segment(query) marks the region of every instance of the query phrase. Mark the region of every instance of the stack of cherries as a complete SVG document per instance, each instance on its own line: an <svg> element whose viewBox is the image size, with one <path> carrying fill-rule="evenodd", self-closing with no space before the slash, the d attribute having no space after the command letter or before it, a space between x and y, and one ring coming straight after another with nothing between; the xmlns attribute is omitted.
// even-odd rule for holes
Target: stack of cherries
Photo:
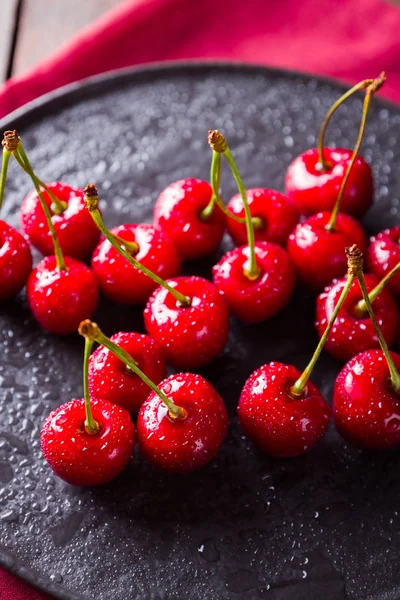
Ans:
<svg viewBox="0 0 400 600"><path fill-rule="evenodd" d="M212 152L210 183L192 178L173 183L161 193L155 205L153 224L124 224L109 230L102 219L96 186L88 185L83 192L60 183L46 184L35 174L16 130L4 133L0 194L0 206L3 199L9 162L12 156L31 179L35 189L22 201L20 217L24 236L0 220L1 245L0 253L1 301L9 300L26 285L26 295L31 311L42 327L55 334L64 335L78 331L85 339L83 370L84 398L66 403L51 413L42 427L41 448L52 469L63 479L75 485L97 485L111 480L126 466L132 455L136 436L141 454L157 467L170 473L188 473L205 465L216 456L227 433L228 419L224 402L213 386L198 374L191 373L212 362L223 350L228 339L230 314L250 324L273 318L289 303L297 280L320 294L317 299L316 326L320 341L307 367L301 374L294 366L273 362L257 369L245 383L238 405L239 423L258 449L277 457L296 456L313 448L326 432L333 411L309 378L323 348L340 360L348 361L335 382L333 412L336 426L345 439L364 448L386 448L400 443L400 357L388 350L395 342L398 313L395 298L400 300L400 227L385 231L368 240L359 221L373 202L372 170L359 153L371 99L385 81L385 74L363 81L344 94L330 109L322 126L317 148L304 152L289 165L285 179L287 196L267 188L246 189L225 137L215 129L207 135ZM324 134L331 117L344 100L360 89L365 91L359 135L353 150L325 148ZM97 305L99 292L119 304L144 305L144 322L148 335L119 331L109 339L91 319ZM217 251L226 229L236 246L212 268L212 282L197 276L179 276L183 260L198 260ZM239 192L226 206L220 195L220 174L223 162L229 166ZM33 270L29 243L46 256ZM166 362L182 372L166 378ZM367 252L369 275L363 276L363 252ZM91 256L91 268L84 264ZM132 418L137 416L136 433ZM93 343L100 344L92 354Z"/></svg>

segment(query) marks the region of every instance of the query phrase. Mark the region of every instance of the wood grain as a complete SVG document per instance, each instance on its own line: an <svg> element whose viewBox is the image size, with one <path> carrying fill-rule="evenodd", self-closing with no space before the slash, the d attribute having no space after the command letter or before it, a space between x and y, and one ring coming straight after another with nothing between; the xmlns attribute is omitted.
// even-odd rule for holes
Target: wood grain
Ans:
<svg viewBox="0 0 400 600"><path fill-rule="evenodd" d="M14 33L14 27L16 19L18 0L1 0L0 16L0 83L5 81L11 53L13 33Z"/></svg>
<svg viewBox="0 0 400 600"><path fill-rule="evenodd" d="M23 2L19 27L17 44L13 66L13 75L18 75L34 65L60 47L63 43L68 41L81 29L118 4L120 0L24 0ZM0 0L1 4L5 1Z"/></svg>

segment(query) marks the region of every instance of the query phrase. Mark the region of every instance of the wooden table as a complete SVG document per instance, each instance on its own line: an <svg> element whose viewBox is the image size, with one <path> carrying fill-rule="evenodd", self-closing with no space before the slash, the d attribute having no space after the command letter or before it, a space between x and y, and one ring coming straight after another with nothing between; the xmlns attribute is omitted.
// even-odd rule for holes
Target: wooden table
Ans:
<svg viewBox="0 0 400 600"><path fill-rule="evenodd" d="M68 40L78 31L118 4L121 0L0 0L0 84L11 76L20 74L43 58L50 54Z"/></svg>

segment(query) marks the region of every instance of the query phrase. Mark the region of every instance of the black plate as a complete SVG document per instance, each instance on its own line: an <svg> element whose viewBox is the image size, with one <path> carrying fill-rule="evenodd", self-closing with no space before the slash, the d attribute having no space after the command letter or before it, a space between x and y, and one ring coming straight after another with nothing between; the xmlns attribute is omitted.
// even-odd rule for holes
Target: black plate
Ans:
<svg viewBox="0 0 400 600"><path fill-rule="evenodd" d="M229 436L217 459L205 469L188 477L168 477L154 471L138 456L115 482L99 489L76 489L58 480L42 460L39 445L39 429L48 412L63 402L82 395L81 368L83 341L77 336L58 338L43 332L30 316L23 297L0 310L0 476L1 562L12 571L60 598L71 600L125 600L129 599L178 600L275 599L373 600L400 598L399 550L400 546L400 458L398 453L370 454L348 447L331 428L323 442L311 453L293 460L273 460L258 454L239 432L235 409L243 382L256 367L273 359L304 367L317 341L313 328L313 299L299 289L289 307L274 320L250 328L233 319L229 344L221 358L202 373L214 383L225 400L231 418ZM299 74L248 66L180 64L118 73L66 89L17 114L0 128L18 127L34 165L45 180L60 179L78 187L94 181L99 187L107 225L151 219L152 207L159 192L171 181L187 176L208 177L210 154L205 137L209 128L221 128L230 142L247 185L282 188L286 166L297 153L313 145L324 113L344 88L335 83ZM375 99L362 152L372 162L376 184L376 203L364 223L370 232L397 223L400 194L400 111L394 105ZM361 97L355 97L342 107L327 136L330 144L352 146L360 119ZM140 311L103 302L95 317L109 335L118 330L143 329ZM17 207L31 185L13 164L3 216L17 224ZM324 354L313 377L328 399L340 365ZM215 256L199 265L189 265L187 271L208 275ZM235 190L225 168L222 181L225 199Z"/></svg>

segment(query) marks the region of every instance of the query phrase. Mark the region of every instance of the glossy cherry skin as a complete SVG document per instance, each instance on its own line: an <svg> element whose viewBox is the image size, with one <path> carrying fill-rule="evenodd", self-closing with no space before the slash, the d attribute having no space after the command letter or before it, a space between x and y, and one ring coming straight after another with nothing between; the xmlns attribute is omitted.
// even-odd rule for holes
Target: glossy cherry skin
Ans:
<svg viewBox="0 0 400 600"><path fill-rule="evenodd" d="M371 449L387 449L400 444L400 395L393 390L390 379L389 369L383 351L374 349L366 351L352 358L341 370L335 382L333 406L334 421L337 429L344 439L357 447ZM400 355L391 352L396 369L400 371Z"/></svg>
<svg viewBox="0 0 400 600"><path fill-rule="evenodd" d="M85 405L83 399L69 401L60 406L49 415L42 427L40 438L42 451L45 458L56 475L70 484L78 486L92 486L104 484L115 478L125 467L132 456L134 444L134 427L128 412L113 404L102 399L95 399L91 401L92 416L99 426L99 431L95 434L89 434L85 429Z"/></svg>
<svg viewBox="0 0 400 600"><path fill-rule="evenodd" d="M271 189L256 188L247 190L247 199L252 217L259 217L263 222L263 226L254 230L256 241L266 241L275 243L284 246L290 233L292 232L299 219L299 212L295 204L285 196L279 192ZM233 240L237 246L244 245L247 243L246 225L239 223L230 217L227 221L227 229ZM245 217L245 212L240 194L233 197L228 204L228 208L237 216L243 218Z"/></svg>
<svg viewBox="0 0 400 600"><path fill-rule="evenodd" d="M368 270L375 274L380 280L394 267L400 262L400 225L390 229L386 229L375 236L371 237L370 244L367 252L366 259ZM387 284L388 288L397 300L400 300L400 273L396 273Z"/></svg>
<svg viewBox="0 0 400 600"><path fill-rule="evenodd" d="M65 257L67 270L58 270L55 256L48 256L43 259L31 273L28 279L26 291L28 303L35 318L42 327L55 334L65 335L76 331L81 321L92 316L97 307L98 297L97 283L91 270L84 264L70 257Z"/></svg>
<svg viewBox="0 0 400 600"><path fill-rule="evenodd" d="M312 216L297 225L288 240L287 251L295 266L299 279L313 290L320 291L335 279L342 277L347 271L347 263L345 248L355 244L363 253L367 246L367 238L360 224L355 219L340 212L337 217L336 229L333 233L325 229L330 219L331 213L323 212Z"/></svg>
<svg viewBox="0 0 400 600"><path fill-rule="evenodd" d="M144 320L146 329L150 336L158 343L168 362L180 369L198 369L214 360L223 350L227 342L229 330L229 312L227 303L223 295L211 282L196 276L187 276L168 280L169 285L191 299L191 306L181 306L169 291L162 287L157 288L147 303L144 313Z"/></svg>
<svg viewBox="0 0 400 600"><path fill-rule="evenodd" d="M89 389L91 397L101 398L119 406L134 415L139 411L140 407L151 391L140 377L126 367L124 363L105 347L99 346L90 357L89 364ZM166 364L163 354L154 340L148 336L133 332L120 332L110 337L112 341L127 352L152 382L156 384L166 378Z"/></svg>
<svg viewBox="0 0 400 600"><path fill-rule="evenodd" d="M249 246L242 246L226 253L213 268L213 281L217 288L223 292L228 302L230 310L243 321L249 323L257 323L273 317L283 309L291 298L295 285L295 270L285 250L278 245L267 242L256 242L255 247L257 264L260 269L260 274L253 282L244 273L244 268L248 268L249 258Z"/></svg>
<svg viewBox="0 0 400 600"><path fill-rule="evenodd" d="M63 253L71 257L83 260L90 256L100 236L99 230L85 207L83 191L58 182L48 184L49 189L55 194L58 199L67 203L67 208L60 214L55 214L52 210L52 201L47 192L43 191L43 198L51 211L53 224ZM26 196L21 205L20 214L21 227L31 244L45 256L54 254L53 242L37 192L33 190Z"/></svg>
<svg viewBox="0 0 400 600"><path fill-rule="evenodd" d="M324 147L323 151L325 160L331 164L330 168L325 171L320 170L318 152L316 148L308 150L294 159L287 169L285 180L285 188L289 199L296 203L301 213L305 215L311 215L323 211L331 211L335 204L342 181L352 155L352 150L338 148L334 149ZM372 204L374 187L371 169L362 156L358 155L348 179L340 206L341 212L351 215L356 218L362 218Z"/></svg>
<svg viewBox="0 0 400 600"><path fill-rule="evenodd" d="M275 457L293 457L301 454L313 448L326 432L331 416L331 409L316 386L309 380L303 397L297 398L290 395L289 390L301 374L294 366L273 362L261 367L253 372L245 384L240 397L238 408L239 422L244 432L259 450Z"/></svg>
<svg viewBox="0 0 400 600"><path fill-rule="evenodd" d="M325 344L324 349L337 359L344 362L363 351L374 348L381 348L373 325L367 311L362 317L357 316L355 309L358 303L362 298L362 293L358 281L355 280L346 298ZM398 318L398 310L395 300L385 288L374 301L373 306L374 313L388 346L392 347L395 341ZM346 283L346 278L334 282L317 297L316 318L316 327L319 337L321 338L332 315L341 293ZM365 279L366 288L368 292L372 291L378 283L377 277L366 274Z"/></svg>
<svg viewBox="0 0 400 600"><path fill-rule="evenodd" d="M192 178L173 182L162 191L155 204L153 223L155 228L164 231L177 248L183 258L190 260L197 259L213 253L217 250L221 242L225 227L225 216L219 207L215 206L211 216L206 219L201 218L201 211L206 208L210 201L212 194L212 188L207 182Z"/></svg>
<svg viewBox="0 0 400 600"><path fill-rule="evenodd" d="M161 390L177 405L185 409L187 416L182 420L173 419L169 416L167 407L153 391L144 402L139 412L137 422L137 438L140 451L145 458L156 467L171 474L186 474L201 468L210 462L217 454L226 436L228 424L227 412L222 399L213 386L200 375L189 373L179 373L171 376L160 384Z"/></svg>
<svg viewBox="0 0 400 600"><path fill-rule="evenodd" d="M4 301L14 297L25 285L32 267L32 258L29 246L21 234L15 228L0 219L0 301Z"/></svg>
<svg viewBox="0 0 400 600"><path fill-rule="evenodd" d="M133 266L122 256L116 250L107 239L103 238L97 246L92 256L92 269L103 294L115 302L123 304L145 304L152 293L158 286L152 279ZM133 256L143 265L163 279L179 275L181 268L182 260L174 245L163 232L156 231L150 224L127 224L113 228L110 232L129 242L136 242L140 250Z"/></svg>

